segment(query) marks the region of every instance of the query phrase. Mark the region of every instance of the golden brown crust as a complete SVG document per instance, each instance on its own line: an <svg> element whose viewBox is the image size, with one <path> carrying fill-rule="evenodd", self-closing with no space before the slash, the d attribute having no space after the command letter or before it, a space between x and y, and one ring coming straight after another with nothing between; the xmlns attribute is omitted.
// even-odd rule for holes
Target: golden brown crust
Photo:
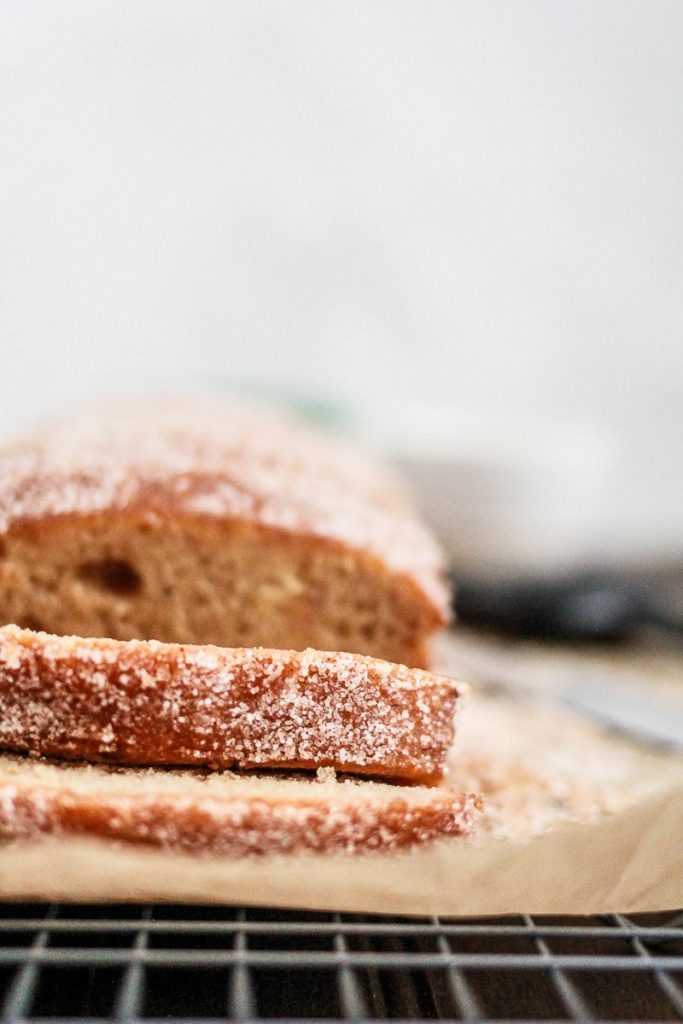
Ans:
<svg viewBox="0 0 683 1024"><path fill-rule="evenodd" d="M173 772L121 770L110 776L106 769L46 765L32 760L1 758L0 763L0 838L37 841L48 836L85 836L198 854L220 854L237 857L273 854L386 852L416 847L444 837L470 834L480 803L478 797L444 788L394 787L367 782L304 782L213 776L210 782Z"/></svg>
<svg viewBox="0 0 683 1024"><path fill-rule="evenodd" d="M0 748L49 756L132 765L196 765L312 769L320 767L410 781L431 782L440 778L454 735L454 717L462 686L447 678L354 654L240 649L53 636L9 626L0 629Z"/></svg>

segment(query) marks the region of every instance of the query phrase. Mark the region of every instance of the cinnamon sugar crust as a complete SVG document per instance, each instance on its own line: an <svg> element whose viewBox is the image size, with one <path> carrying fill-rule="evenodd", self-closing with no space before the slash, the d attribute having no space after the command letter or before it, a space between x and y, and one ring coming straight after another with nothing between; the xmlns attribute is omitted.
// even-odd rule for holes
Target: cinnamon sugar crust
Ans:
<svg viewBox="0 0 683 1024"><path fill-rule="evenodd" d="M399 787L370 782L326 782L236 777L230 773L213 773L203 776L187 771L115 769L91 766L52 765L32 759L0 756L0 838L35 841L49 837L87 837L195 854L222 854L235 857L314 852L347 854L404 850L419 847L446 836L464 836L472 832L480 798L445 788Z"/></svg>
<svg viewBox="0 0 683 1024"><path fill-rule="evenodd" d="M442 777L446 756L454 738L455 712L465 685L423 671L347 653L206 647L54 636L8 626L0 629L0 748L56 757L134 765L199 765L306 769L325 768L414 782L433 782Z"/></svg>
<svg viewBox="0 0 683 1024"><path fill-rule="evenodd" d="M338 441L287 419L215 401L133 403L74 419L0 455L0 618L58 633L242 646L287 646L351 650L413 665L429 664L429 638L448 618L448 593L442 578L442 555L389 473Z"/></svg>

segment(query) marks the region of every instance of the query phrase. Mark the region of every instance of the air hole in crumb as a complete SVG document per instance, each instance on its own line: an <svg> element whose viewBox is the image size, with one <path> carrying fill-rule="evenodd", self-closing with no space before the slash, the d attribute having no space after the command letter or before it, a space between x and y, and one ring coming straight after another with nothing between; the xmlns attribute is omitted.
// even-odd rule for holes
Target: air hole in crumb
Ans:
<svg viewBox="0 0 683 1024"><path fill-rule="evenodd" d="M85 582L104 591L122 595L128 595L136 593L141 587L141 578L135 568L127 561L116 559L103 559L103 560L84 563L78 568L78 577Z"/></svg>

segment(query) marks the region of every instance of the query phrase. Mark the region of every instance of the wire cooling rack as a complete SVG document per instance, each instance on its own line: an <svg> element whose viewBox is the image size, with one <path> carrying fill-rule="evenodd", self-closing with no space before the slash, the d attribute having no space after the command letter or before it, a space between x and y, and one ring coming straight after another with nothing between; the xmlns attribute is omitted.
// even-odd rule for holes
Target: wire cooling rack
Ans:
<svg viewBox="0 0 683 1024"><path fill-rule="evenodd" d="M683 1020L683 916L568 918L521 917L484 920L410 919L252 909L175 906L90 906L25 904L0 906L0 973L3 1020L264 1020L507 1020Z"/></svg>

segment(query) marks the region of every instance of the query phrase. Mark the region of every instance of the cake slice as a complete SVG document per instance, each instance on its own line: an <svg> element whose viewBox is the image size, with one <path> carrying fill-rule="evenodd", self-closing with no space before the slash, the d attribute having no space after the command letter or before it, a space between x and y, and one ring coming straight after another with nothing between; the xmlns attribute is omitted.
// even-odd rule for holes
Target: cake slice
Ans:
<svg viewBox="0 0 683 1024"><path fill-rule="evenodd" d="M281 416L238 406L233 402L204 399L129 403L72 418L0 454L0 620L54 633L232 646L354 651L413 666L429 666L431 636L448 620L449 596L443 580L441 554L390 473L331 436Z"/></svg>
<svg viewBox="0 0 683 1024"><path fill-rule="evenodd" d="M316 769L320 767L409 781L427 782L439 780L454 736L456 708L465 686L447 678L358 655L330 652L224 648L55 636L7 626L0 629L0 749L78 760L135 765L203 765L213 767Z"/></svg>
<svg viewBox="0 0 683 1024"><path fill-rule="evenodd" d="M113 769L100 766L57 765L30 758L0 756L0 840L37 841L47 837L88 837L194 854L219 854L236 857L272 854L385 852L414 848L444 837L470 834L480 799L473 795L457 793L446 787L403 787L371 782L236 776L231 773L202 773L195 770Z"/></svg>

